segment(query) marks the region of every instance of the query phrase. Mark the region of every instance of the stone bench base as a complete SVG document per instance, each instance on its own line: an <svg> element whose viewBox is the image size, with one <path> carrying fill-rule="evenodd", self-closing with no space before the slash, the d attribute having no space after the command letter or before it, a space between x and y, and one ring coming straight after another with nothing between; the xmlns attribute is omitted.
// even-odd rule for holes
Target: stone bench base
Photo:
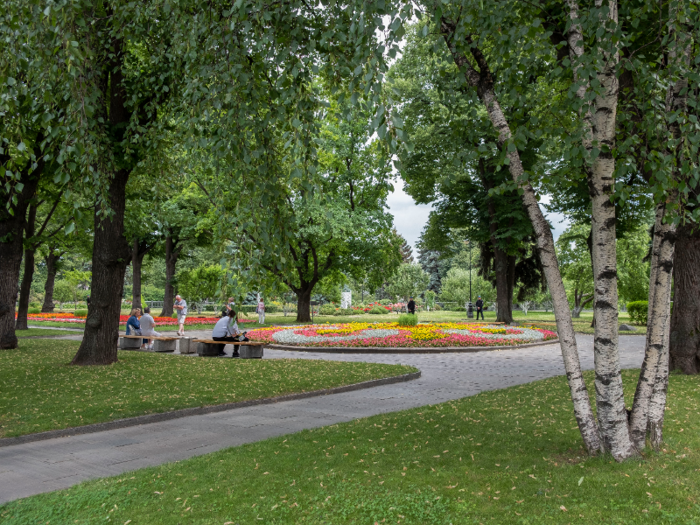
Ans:
<svg viewBox="0 0 700 525"><path fill-rule="evenodd" d="M152 336L150 339L154 340L153 352L173 352L176 350L177 342L177 338L166 338L160 337L160 338ZM149 339L150 336L129 336L120 336L120 343L119 348L123 350L140 350L143 339Z"/></svg>
<svg viewBox="0 0 700 525"><path fill-rule="evenodd" d="M198 355L206 357L217 357L227 344L235 345L239 346L239 350L240 358L246 359L261 358L263 357L264 344L257 342L250 342L254 344L244 344L247 342L241 341L240 343L236 342L215 342L208 340L205 342L196 341Z"/></svg>

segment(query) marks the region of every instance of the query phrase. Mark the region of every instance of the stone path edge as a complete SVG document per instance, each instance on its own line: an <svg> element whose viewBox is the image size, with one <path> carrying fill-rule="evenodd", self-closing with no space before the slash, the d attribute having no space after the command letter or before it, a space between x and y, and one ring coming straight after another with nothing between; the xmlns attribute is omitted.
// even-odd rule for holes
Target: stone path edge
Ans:
<svg viewBox="0 0 700 525"><path fill-rule="evenodd" d="M266 349L275 350L308 352L321 353L343 353L366 354L426 354L449 353L464 353L503 350L511 350L557 344L560 342L558 338L553 340L519 345L492 346L455 347L347 347L315 347L273 344L264 346Z"/></svg>
<svg viewBox="0 0 700 525"><path fill-rule="evenodd" d="M99 432L171 420L191 416L208 414L252 406L272 404L282 402L354 391L392 384L410 381L421 377L421 371L373 380L331 388L252 400L201 407L196 407L121 419L107 422L55 430L6 438L0 438L0 447L5 447L58 438Z"/></svg>

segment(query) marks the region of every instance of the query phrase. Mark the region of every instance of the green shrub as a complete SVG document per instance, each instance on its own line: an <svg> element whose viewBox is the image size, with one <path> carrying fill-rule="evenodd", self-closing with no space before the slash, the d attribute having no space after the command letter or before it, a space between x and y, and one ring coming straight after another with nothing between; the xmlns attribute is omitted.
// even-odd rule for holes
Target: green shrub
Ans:
<svg viewBox="0 0 700 525"><path fill-rule="evenodd" d="M648 301L634 301L627 304L627 310L629 314L631 321L638 324L645 325L647 324L648 305Z"/></svg>
<svg viewBox="0 0 700 525"><path fill-rule="evenodd" d="M28 314L37 314L41 313L41 309L39 308L28 308Z"/></svg>
<svg viewBox="0 0 700 525"><path fill-rule="evenodd" d="M417 315L413 314L400 314L398 320L399 326L414 326L418 324L418 319Z"/></svg>
<svg viewBox="0 0 700 525"><path fill-rule="evenodd" d="M267 305L266 303L265 308L265 312L268 313L277 313L282 311L282 308L276 305Z"/></svg>
<svg viewBox="0 0 700 525"><path fill-rule="evenodd" d="M388 312L385 308L377 306L375 306L375 307L367 313L377 315L387 314Z"/></svg>
<svg viewBox="0 0 700 525"><path fill-rule="evenodd" d="M29 304L29 308L40 308L41 306L42 305L38 302L30 302Z"/></svg>
<svg viewBox="0 0 700 525"><path fill-rule="evenodd" d="M78 309L80 310L75 310L74 315L77 317L87 317L88 313L88 310L86 309Z"/></svg>
<svg viewBox="0 0 700 525"><path fill-rule="evenodd" d="M336 309L334 305L328 304L326 304L321 306L319 313L321 315L335 315L336 311Z"/></svg>

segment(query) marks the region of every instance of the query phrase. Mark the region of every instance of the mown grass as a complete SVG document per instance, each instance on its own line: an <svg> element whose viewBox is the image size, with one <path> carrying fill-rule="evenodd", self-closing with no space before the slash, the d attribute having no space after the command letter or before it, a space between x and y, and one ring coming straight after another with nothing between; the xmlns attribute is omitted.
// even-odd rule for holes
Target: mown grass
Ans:
<svg viewBox="0 0 700 525"><path fill-rule="evenodd" d="M66 336L80 334L77 332L73 332L65 330L55 330L40 328L30 328L26 330L17 330L16 333L17 337L20 338L42 336Z"/></svg>
<svg viewBox="0 0 700 525"><path fill-rule="evenodd" d="M397 322L399 317L395 312L383 315L366 314L351 316L314 316L314 323L318 324L329 323L374 322ZM555 326L555 318L553 312L530 311L526 316L522 311L513 311L514 320L521 324L530 324L552 330ZM421 312L417 313L419 322L448 322L467 320L466 312L462 311L441 311ZM296 322L296 313L285 316L281 313L266 314L266 322L262 326L256 322L250 323L241 323L241 330L249 330L263 326L309 324ZM574 327L577 333L593 334L595 329L591 328L592 312L583 312L580 318L574 319ZM43 326L55 326L75 328L84 328L83 324L35 321L31 323L39 323ZM188 323L185 327L185 331L206 330L211 330L213 325L193 324ZM637 332L620 332L624 335L644 335L646 331L646 326L636 326ZM175 332L179 328L175 325L157 327L158 332ZM495 321L497 315L492 311L485 311L485 321ZM629 315L625 312L619 312L619 323L629 323ZM257 319L255 315L249 314L247 319ZM202 315L212 315L210 312ZM124 331L123 325L119 330Z"/></svg>
<svg viewBox="0 0 700 525"><path fill-rule="evenodd" d="M70 489L28 498L0 507L0 520L5 524L43 523L198 524L302 523L499 524L578 523L583 524L700 523L700 383L698 377L673 375L671 381L663 451L618 464L608 457L588 458L582 450L565 379L560 377L417 409L377 416L303 432L101 480L91 481ZM624 382L631 395L638 371L624 371Z"/></svg>
<svg viewBox="0 0 700 525"><path fill-rule="evenodd" d="M0 437L8 437L184 408L213 405L315 390L408 373L416 370L411 366L285 359L261 360L212 359L136 352L119 351L119 362L112 365L95 367L76 367L68 365L80 344L74 341L34 339L20 341L19 349L0 351Z"/></svg>

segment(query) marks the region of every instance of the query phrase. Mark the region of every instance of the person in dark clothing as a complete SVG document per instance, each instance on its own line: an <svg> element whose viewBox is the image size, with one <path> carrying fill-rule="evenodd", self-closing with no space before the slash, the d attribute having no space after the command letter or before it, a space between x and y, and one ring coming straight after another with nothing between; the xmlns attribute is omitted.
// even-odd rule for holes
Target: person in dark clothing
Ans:
<svg viewBox="0 0 700 525"><path fill-rule="evenodd" d="M226 317L222 317L215 325L212 332L212 339L216 341L228 342L229 343L240 342L249 340L246 336L246 332L242 332L238 329L236 312L231 308ZM233 358L240 357L239 352L240 345L233 345ZM224 351L225 345L222 345L218 355L222 357L226 355Z"/></svg>
<svg viewBox="0 0 700 525"><path fill-rule="evenodd" d="M415 314L415 302L413 298L411 296L410 299L407 305L407 309L409 314Z"/></svg>
<svg viewBox="0 0 700 525"><path fill-rule="evenodd" d="M483 307L483 301L480 295L478 298L475 304L476 306L476 310L477 314L476 318L478 321L479 317L479 314L481 314L481 319L484 320Z"/></svg>

